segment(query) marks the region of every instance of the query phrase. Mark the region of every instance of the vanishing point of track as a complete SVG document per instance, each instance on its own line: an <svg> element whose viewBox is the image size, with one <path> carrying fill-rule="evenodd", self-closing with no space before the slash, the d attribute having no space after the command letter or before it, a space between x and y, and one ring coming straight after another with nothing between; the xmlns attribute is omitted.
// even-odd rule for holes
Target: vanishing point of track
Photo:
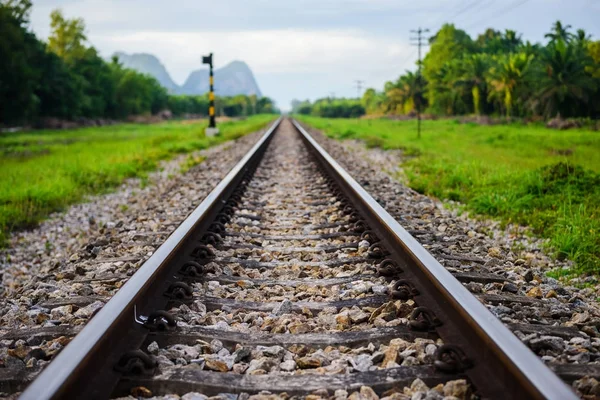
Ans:
<svg viewBox="0 0 600 400"><path fill-rule="evenodd" d="M574 379L568 368L553 372L460 283L493 279L487 276L450 274L294 121L280 118L198 207L57 356L30 384L26 374L2 378L3 391L23 391L22 399L100 399L135 394L235 393L284 392L291 396L319 395L332 397L336 390L354 391L366 386L379 395L408 386L417 378L431 386L465 378L472 392L484 398L534 398L567 399L577 397L562 379ZM523 325L520 331L536 330Z"/></svg>

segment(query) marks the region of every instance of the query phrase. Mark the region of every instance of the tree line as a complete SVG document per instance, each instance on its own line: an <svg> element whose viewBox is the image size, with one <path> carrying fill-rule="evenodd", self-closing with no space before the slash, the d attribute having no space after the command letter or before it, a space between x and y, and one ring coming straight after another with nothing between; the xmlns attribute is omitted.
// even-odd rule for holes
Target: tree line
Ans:
<svg viewBox="0 0 600 400"><path fill-rule="evenodd" d="M403 114L414 113L418 105L428 113L440 115L502 115L510 117L565 118L598 118L600 114L600 41L594 41L581 29L573 33L572 27L557 21L546 36L546 44L526 42L515 31L507 30L503 32L488 29L474 40L464 31L451 24L444 25L430 40L430 49L422 63L422 76L409 70L395 81L386 82L383 92L368 88L360 101L368 113Z"/></svg>
<svg viewBox="0 0 600 400"><path fill-rule="evenodd" d="M366 111L364 106L359 99L345 98L336 98L328 97L316 100L312 103L308 100L303 101L295 100L292 101L292 113L330 118L356 118L364 115Z"/></svg>
<svg viewBox="0 0 600 400"><path fill-rule="evenodd" d="M175 117L187 114L204 115L208 114L208 95L196 96L173 96L153 77L123 67L115 56L109 61L104 60L95 48L88 44L84 22L81 18L67 19L58 9L51 13L51 33L47 42L38 39L29 28L29 17L32 5L31 0L0 0L0 82L0 125L33 124L46 118L73 120L88 118L124 119L130 115L154 114L169 108ZM216 115L237 116L276 112L272 99L241 95L232 97L216 97Z"/></svg>

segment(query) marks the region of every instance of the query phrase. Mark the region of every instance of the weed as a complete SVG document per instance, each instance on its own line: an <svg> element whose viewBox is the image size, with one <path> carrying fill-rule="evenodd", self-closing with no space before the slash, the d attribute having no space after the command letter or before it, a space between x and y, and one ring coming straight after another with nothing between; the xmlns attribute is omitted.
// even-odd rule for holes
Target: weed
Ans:
<svg viewBox="0 0 600 400"><path fill-rule="evenodd" d="M205 157L191 154L192 155L188 155L180 167L180 171L182 174L187 172L193 167L197 165L198 165L204 161Z"/></svg>

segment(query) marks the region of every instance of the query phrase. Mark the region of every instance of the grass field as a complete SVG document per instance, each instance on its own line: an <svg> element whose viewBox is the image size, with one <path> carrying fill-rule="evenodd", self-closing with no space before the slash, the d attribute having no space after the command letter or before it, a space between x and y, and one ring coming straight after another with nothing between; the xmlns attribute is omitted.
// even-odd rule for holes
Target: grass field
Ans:
<svg viewBox="0 0 600 400"><path fill-rule="evenodd" d="M600 273L600 132L585 130L555 131L542 126L515 124L509 125L481 126L474 124L462 124L452 120L423 121L422 139L417 138L416 121L328 119L301 117L303 121L325 132L328 136L339 139L354 138L364 140L368 146L403 149L407 158L403 165L408 184L417 191L443 199L457 200L463 203L466 209L479 214L488 215L501 220L530 226L536 234L549 238L551 249L558 258L569 258L576 262L576 269L562 273Z"/></svg>
<svg viewBox="0 0 600 400"><path fill-rule="evenodd" d="M121 183L127 177L144 177L146 173L157 167L157 162L177 154L205 148L227 140L233 139L262 128L276 116L270 115L257 115L244 120L220 123L221 135L212 139L204 136L205 122L173 121L150 125L129 124L83 129L55 131L35 131L0 135L0 243L5 241L10 231L36 224L50 213L80 200L87 194L103 192Z"/></svg>

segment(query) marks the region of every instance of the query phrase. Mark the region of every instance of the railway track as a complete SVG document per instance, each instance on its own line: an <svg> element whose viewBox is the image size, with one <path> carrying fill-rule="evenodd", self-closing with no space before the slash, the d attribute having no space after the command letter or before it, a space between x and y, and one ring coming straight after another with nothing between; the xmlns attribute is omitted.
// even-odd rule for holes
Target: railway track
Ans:
<svg viewBox="0 0 600 400"><path fill-rule="evenodd" d="M37 353L37 359L54 359L43 371L0 368L0 390L5 393L23 392L22 399L141 397L190 393L239 395L240 399L259 393L264 399L267 394L340 398L443 398L577 398L567 383L596 371L579 364L556 365L553 372L506 327L490 313L483 303L506 303L508 299L492 295L473 296L464 286L470 282L504 282L503 278L484 272L448 272L410 235L296 123L285 119L277 121L229 174L85 327L65 325L4 333L0 338L15 354L25 342L30 347L51 341L71 342L55 356ZM50 309L67 305L83 308L107 298L89 296L56 300L40 306ZM523 324L509 327L524 334L544 330L548 335L577 336L577 330Z"/></svg>

